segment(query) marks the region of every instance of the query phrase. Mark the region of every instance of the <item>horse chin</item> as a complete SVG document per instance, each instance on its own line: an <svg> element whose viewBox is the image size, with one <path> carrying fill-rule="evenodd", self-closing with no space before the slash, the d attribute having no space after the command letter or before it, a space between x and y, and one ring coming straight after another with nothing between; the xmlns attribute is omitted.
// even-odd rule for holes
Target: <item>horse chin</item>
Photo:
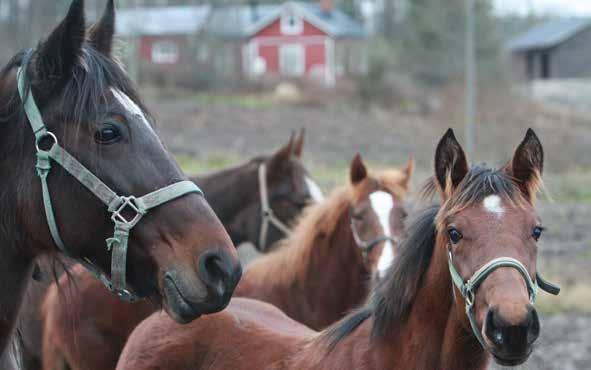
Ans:
<svg viewBox="0 0 591 370"><path fill-rule="evenodd" d="M181 324L186 324L200 317L204 313L203 310L198 307L193 303L189 302L184 296L173 278L169 276L165 276L163 283L163 302L164 308L170 317L175 321Z"/></svg>
<svg viewBox="0 0 591 370"><path fill-rule="evenodd" d="M490 353L491 353L496 363L501 366L506 366L511 367L518 366L526 362L528 359L532 351L530 349L525 355L521 356L513 357L509 358L500 356L491 351Z"/></svg>

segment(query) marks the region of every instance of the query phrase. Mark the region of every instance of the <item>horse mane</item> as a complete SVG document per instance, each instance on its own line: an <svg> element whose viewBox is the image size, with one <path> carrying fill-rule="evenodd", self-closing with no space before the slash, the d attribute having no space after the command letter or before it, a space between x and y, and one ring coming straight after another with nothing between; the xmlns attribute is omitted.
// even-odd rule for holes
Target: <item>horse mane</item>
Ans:
<svg viewBox="0 0 591 370"><path fill-rule="evenodd" d="M279 242L277 248L272 252L255 260L247 269L257 269L276 280L284 279L291 281L294 274L298 274L307 267L306 262L317 246L318 240L332 235L337 227L343 215L347 210L351 202L357 194L354 186L350 185L334 189L324 201L306 207L296 222L292 234ZM368 177L368 181L377 181L380 186L387 189L397 196L403 197L407 190L405 186L399 184L406 178L400 171L393 169L378 173L375 177Z"/></svg>
<svg viewBox="0 0 591 370"><path fill-rule="evenodd" d="M323 202L311 205L305 208L302 214L298 219L291 235L279 242L277 247L274 251L255 260L247 269L258 269L277 280L291 280L294 274L298 274L301 269L305 269L306 262L316 244L317 238L332 235L343 213L347 210L352 192L350 187L342 187L333 191Z"/></svg>
<svg viewBox="0 0 591 370"><path fill-rule="evenodd" d="M61 89L58 100L53 104L61 114L64 121L74 125L79 128L83 126L88 129L92 129L97 118L103 113L100 109L104 107L107 102L105 93L110 88L114 88L122 92L137 104L146 114L150 118L152 118L137 92L134 85L117 59L106 56L95 49L86 41L79 54L78 61L72 69L69 77ZM14 83L14 89L9 96L6 105L0 107L0 124L11 121L17 117L24 121L24 114L21 99ZM0 80L7 79L13 69L21 66L25 57L26 52L18 52L0 72ZM36 59L34 53L30 66L34 65ZM27 81L27 89L31 88L31 81ZM34 76L34 71L29 71L29 76ZM42 110L43 102L38 101ZM18 124L22 127L26 126Z"/></svg>
<svg viewBox="0 0 591 370"><path fill-rule="evenodd" d="M413 218L407 228L407 237L399 246L399 255L383 280L374 288L371 298L365 306L352 313L325 331L319 338L328 345L329 350L333 349L337 344L349 335L368 319L373 318L372 338L383 337L394 328L406 321L417 293L422 284L422 280L430 265L436 244L437 235L442 229L445 218L481 201L486 197L494 194L519 206L524 204L524 199L514 181L504 169L492 169L482 165L476 165L471 168L451 197L442 205L434 205L426 207ZM429 193L436 189L434 181L430 180L423 189L423 193Z"/></svg>

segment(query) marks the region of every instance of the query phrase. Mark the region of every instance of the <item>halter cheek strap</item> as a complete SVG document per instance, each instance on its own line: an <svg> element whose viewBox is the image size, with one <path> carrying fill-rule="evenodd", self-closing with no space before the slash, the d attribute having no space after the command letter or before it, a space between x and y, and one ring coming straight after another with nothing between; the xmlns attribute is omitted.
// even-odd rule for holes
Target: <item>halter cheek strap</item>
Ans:
<svg viewBox="0 0 591 370"><path fill-rule="evenodd" d="M503 267L513 268L518 271L525 280L528 290L530 301L532 305L535 303L539 288L553 295L558 295L560 291L559 287L545 281L537 273L535 282L531 277L525 266L516 259L508 257L502 257L494 259L490 261L480 268L465 282L454 265L452 252L448 249L448 261L449 269L452 281L459 291L464 299L466 312L473 333L481 344L484 349L488 348L476 321L474 310L476 293L479 287L489 275L497 269Z"/></svg>
<svg viewBox="0 0 591 370"><path fill-rule="evenodd" d="M127 301L133 301L140 298L128 288L126 280L126 265L129 234L132 229L148 211L163 204L191 193L203 195L202 191L191 181L182 181L162 188L138 198L131 196L119 196L103 182L59 145L56 136L46 128L32 93L26 87L26 67L33 51L29 51L17 73L18 89L28 119L36 141L37 160L36 171L41 183L44 208L49 229L55 244L64 254L77 260L112 292ZM111 254L111 271L110 278L91 261L87 258L76 258L66 247L60 235L55 216L47 180L49 174L52 168L52 161L58 164L106 205L114 225L114 235L106 240L107 247ZM51 146L47 150L40 148L43 140L51 140ZM134 216L127 220L122 211L133 212Z"/></svg>
<svg viewBox="0 0 591 370"><path fill-rule="evenodd" d="M261 164L258 168L258 177L261 208L261 214L262 218L259 237L259 250L265 250L267 239L270 223L287 236L291 234L291 229L275 215L270 205L267 183L266 166L265 164Z"/></svg>

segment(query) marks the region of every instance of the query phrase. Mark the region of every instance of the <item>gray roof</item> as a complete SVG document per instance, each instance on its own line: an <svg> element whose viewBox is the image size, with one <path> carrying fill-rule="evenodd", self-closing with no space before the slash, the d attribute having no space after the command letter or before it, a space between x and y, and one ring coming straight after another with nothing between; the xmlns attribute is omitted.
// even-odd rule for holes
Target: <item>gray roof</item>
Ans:
<svg viewBox="0 0 591 370"><path fill-rule="evenodd" d="M284 10L290 9L298 13L310 22L333 37L361 37L365 36L365 32L361 24L338 9L335 9L329 13L324 12L318 3L308 3L296 1L292 1L279 5L259 5L255 8L248 6L239 6L219 8L214 10L210 21L209 30L218 35L230 37L246 37L251 36L272 22L281 15Z"/></svg>
<svg viewBox="0 0 591 370"><path fill-rule="evenodd" d="M209 31L217 35L228 37L243 37L249 35L250 31L255 25L268 20L274 18L280 14L280 6L274 5L258 5L255 12L251 6L233 6L214 9L211 16L208 27Z"/></svg>
<svg viewBox="0 0 591 370"><path fill-rule="evenodd" d="M508 49L514 51L519 51L535 49L545 49L554 47L566 41L576 35L580 32L591 26L591 20L579 18L564 18L562 19L557 19L546 22L534 27L520 35L510 40L507 44Z"/></svg>
<svg viewBox="0 0 591 370"><path fill-rule="evenodd" d="M173 6L171 7L161 7L139 8L122 9L118 11L116 28L118 34L125 36L134 35L158 35L189 34L198 32L204 27L212 9L208 6Z"/></svg>

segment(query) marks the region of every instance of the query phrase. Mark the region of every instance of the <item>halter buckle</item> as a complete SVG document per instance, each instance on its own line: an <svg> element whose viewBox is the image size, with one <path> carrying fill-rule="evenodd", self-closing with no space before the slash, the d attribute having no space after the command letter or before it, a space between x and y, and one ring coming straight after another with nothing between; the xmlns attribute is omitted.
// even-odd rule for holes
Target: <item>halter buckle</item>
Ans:
<svg viewBox="0 0 591 370"><path fill-rule="evenodd" d="M133 196L125 197L124 196L120 197L122 201L121 205L114 211L111 217L112 221L117 224L122 224L130 228L134 227L138 223L145 213L137 205L137 198ZM132 219L127 219L122 213L127 209L134 212L135 214Z"/></svg>

